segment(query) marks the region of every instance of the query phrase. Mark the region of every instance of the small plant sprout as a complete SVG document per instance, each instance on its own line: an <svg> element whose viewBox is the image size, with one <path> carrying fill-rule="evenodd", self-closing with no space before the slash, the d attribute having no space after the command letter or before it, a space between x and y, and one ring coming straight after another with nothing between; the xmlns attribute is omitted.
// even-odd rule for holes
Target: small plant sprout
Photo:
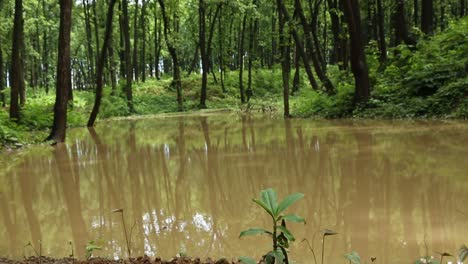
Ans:
<svg viewBox="0 0 468 264"><path fill-rule="evenodd" d="M289 247L289 243L295 241L293 234L287 229L286 222L290 222L305 223L305 219L293 214L284 215L283 212L293 204L304 197L304 194L300 193L296 193L289 195L282 201L278 203L277 193L272 189L261 190L260 199L253 199L253 201L264 209L270 216L272 220L272 229L268 230L261 228L252 228L241 232L239 237L241 238L245 236L253 235L266 234L271 237L272 241L273 250L267 253L264 258L267 264L280 263L284 263L289 264L287 250ZM240 260L245 264L256 263L251 259L243 256Z"/></svg>
<svg viewBox="0 0 468 264"><path fill-rule="evenodd" d="M125 236L127 249L128 257L131 258L131 249L130 242L128 234L126 227L124 218L124 214L123 209L116 209L111 212L115 213L119 213L121 216L121 221L123 226L124 236Z"/></svg>
<svg viewBox="0 0 468 264"><path fill-rule="evenodd" d="M32 248L32 249L38 258L40 256L39 252L38 252L34 246L33 246L31 242L27 242L29 243L25 245L24 248L25 249L29 247ZM25 256L27 255L25 254L24 254Z"/></svg>
<svg viewBox="0 0 468 264"><path fill-rule="evenodd" d="M445 252L439 252L435 251L435 254L436 252L439 256L440 254L440 264L444 263L443 262L443 258L446 257L452 257L454 256L449 253Z"/></svg>
<svg viewBox="0 0 468 264"><path fill-rule="evenodd" d="M306 242L309 248L309 249L313 255L314 261L315 264L317 264L317 261L315 252L312 246L309 241L305 238L300 242Z"/></svg>
<svg viewBox="0 0 468 264"><path fill-rule="evenodd" d="M95 241L90 241L86 246L85 248L86 252L86 260L90 260L90 259L92 256L94 251L97 250L101 250L102 248L100 246L96 245Z"/></svg>
<svg viewBox="0 0 468 264"><path fill-rule="evenodd" d="M71 254L68 256L71 258L75 257L74 256L74 250L72 241L69 241L68 245L69 244Z"/></svg>
<svg viewBox="0 0 468 264"><path fill-rule="evenodd" d="M356 251L352 251L352 252L345 255L344 257L348 260L350 264L361 264L361 260L360 256Z"/></svg>
<svg viewBox="0 0 468 264"><path fill-rule="evenodd" d="M458 256L459 262L464 262L464 261L468 256L468 249L466 245L464 245L459 249L459 253Z"/></svg>
<svg viewBox="0 0 468 264"><path fill-rule="evenodd" d="M325 244L325 239L327 236L331 236L339 234L338 233L332 230L328 229L323 229L325 230L322 230L323 235L322 244L322 255L321 264L324 264L324 260Z"/></svg>

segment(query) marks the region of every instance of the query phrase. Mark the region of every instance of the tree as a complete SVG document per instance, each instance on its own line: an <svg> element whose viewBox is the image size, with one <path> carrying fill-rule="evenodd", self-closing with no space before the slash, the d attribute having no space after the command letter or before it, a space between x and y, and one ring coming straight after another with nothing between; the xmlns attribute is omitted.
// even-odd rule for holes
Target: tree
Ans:
<svg viewBox="0 0 468 264"><path fill-rule="evenodd" d="M362 40L360 8L359 0L342 0L344 3L344 9L349 31L350 38L351 66L355 81L355 89L354 102L357 103L366 102L370 97L370 85L368 68L363 46Z"/></svg>
<svg viewBox="0 0 468 264"><path fill-rule="evenodd" d="M126 80L125 91L127 102L130 112L134 111L133 103L132 84L133 79L132 66L130 36L129 22L128 9L128 4L127 0L122 0L122 19L123 39L125 50L124 52L125 56L125 72Z"/></svg>
<svg viewBox="0 0 468 264"><path fill-rule="evenodd" d="M202 65L202 84L201 89L200 102L199 107L203 109L206 108L206 104L207 84L207 79L209 67L209 60L207 52L206 41L205 42L206 36L206 32L205 34L206 29L205 22L206 24L205 9L205 4L204 0L199 0L199 6L198 10L199 16L199 42L200 50Z"/></svg>
<svg viewBox="0 0 468 264"><path fill-rule="evenodd" d="M5 84L4 79L4 65L2 47L1 48L2 39L0 35L0 100L2 107L5 107L6 101L5 103L4 85Z"/></svg>
<svg viewBox="0 0 468 264"><path fill-rule="evenodd" d="M181 78L179 61L177 52L174 41L174 37L172 34L177 33L171 30L170 22L168 17L164 0L158 0L161 8L161 13L163 18L164 30L164 34L167 47L172 58L173 68L173 78L172 85L176 90L177 94L177 98L178 108L180 112L183 108L183 102L181 82Z"/></svg>
<svg viewBox="0 0 468 264"><path fill-rule="evenodd" d="M20 118L20 96L23 98L24 95L19 95L24 93L24 70L22 50L24 38L23 33L23 0L15 0L15 11L14 20L13 37L12 54L11 59L12 63L11 70L11 79L10 112L10 118L17 120L21 119Z"/></svg>
<svg viewBox="0 0 468 264"><path fill-rule="evenodd" d="M67 116L68 95L71 83L71 71L70 48L70 41L72 18L72 10L73 0L60 0L60 24L59 28L58 51L57 73L56 92L56 97L54 109L54 117L52 131L46 140L53 140L59 143L64 142L66 134Z"/></svg>
<svg viewBox="0 0 468 264"><path fill-rule="evenodd" d="M289 31L284 32L285 26L288 19L286 16L287 13L283 11L284 5L283 0L277 0L277 3L279 15L279 37L281 53L281 57L283 92L283 96L284 112L283 114L285 118L290 118L289 99L289 90L290 68L291 68L290 63L291 58L290 57L290 40Z"/></svg>
<svg viewBox="0 0 468 264"><path fill-rule="evenodd" d="M421 24L421 29L425 34L429 35L433 34L434 28L434 5L433 0L422 0Z"/></svg>
<svg viewBox="0 0 468 264"><path fill-rule="evenodd" d="M103 77L104 67L107 57L107 52L109 48L112 32L112 27L113 13L114 7L116 0L110 0L108 8L105 36L103 45L99 60L98 61L98 65L96 79L96 92L95 101L92 112L88 121L87 127L93 127L97 116L98 115L102 97L103 85Z"/></svg>

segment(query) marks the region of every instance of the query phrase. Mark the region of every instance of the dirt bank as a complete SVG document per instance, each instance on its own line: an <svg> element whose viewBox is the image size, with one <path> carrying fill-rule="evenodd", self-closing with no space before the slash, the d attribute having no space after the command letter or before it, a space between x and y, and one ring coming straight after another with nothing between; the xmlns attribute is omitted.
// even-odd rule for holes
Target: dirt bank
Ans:
<svg viewBox="0 0 468 264"><path fill-rule="evenodd" d="M218 260L214 260L209 258L205 260L201 260L200 258L195 258L185 257L175 258L168 260L163 260L160 258L151 258L147 256L142 256L144 257L133 258L126 260L115 260L103 258L94 258L85 261L72 258L65 258L57 259L46 257L30 257L26 259L19 260L15 260L4 258L0 258L0 264L240 264L240 262L232 260L230 261L223 258Z"/></svg>

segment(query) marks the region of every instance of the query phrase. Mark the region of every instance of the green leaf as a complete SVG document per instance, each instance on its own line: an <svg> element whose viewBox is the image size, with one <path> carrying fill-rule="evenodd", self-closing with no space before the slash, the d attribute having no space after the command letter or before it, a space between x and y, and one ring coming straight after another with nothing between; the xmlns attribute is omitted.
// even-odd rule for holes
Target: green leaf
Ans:
<svg viewBox="0 0 468 264"><path fill-rule="evenodd" d="M291 222L302 223L306 223L305 219L301 217L296 215L291 214L289 215L285 215L281 217L281 220L289 221Z"/></svg>
<svg viewBox="0 0 468 264"><path fill-rule="evenodd" d="M468 256L468 249L466 245L464 245L459 249L459 253L458 257L460 262L463 262Z"/></svg>
<svg viewBox="0 0 468 264"><path fill-rule="evenodd" d="M360 264L361 262L360 256L359 255L356 251L352 251L352 252L345 255L344 257L349 261L354 264Z"/></svg>
<svg viewBox="0 0 468 264"><path fill-rule="evenodd" d="M280 249L275 250L277 251L271 251L267 253L266 257L266 261L268 264L281 263L281 264L284 262L284 258L285 258L283 254Z"/></svg>
<svg viewBox="0 0 468 264"><path fill-rule="evenodd" d="M250 228L250 229L243 231L240 233L239 238L241 238L245 236L257 235L262 234L260 235L267 234L272 235L272 232L269 231L261 228Z"/></svg>
<svg viewBox="0 0 468 264"><path fill-rule="evenodd" d="M280 230L289 241L295 241L295 239L291 232L285 227L283 226L278 226L277 229Z"/></svg>
<svg viewBox="0 0 468 264"><path fill-rule="evenodd" d="M278 206L277 201L277 195L276 191L270 188L269 189L263 190L261 192L261 200L267 207L271 213L274 218L276 219L278 215L277 210Z"/></svg>
<svg viewBox="0 0 468 264"><path fill-rule="evenodd" d="M254 202L261 206L268 214L272 216L272 218L275 218L274 213L268 206L269 205L267 205L261 201L257 199L253 199L253 203Z"/></svg>
<svg viewBox="0 0 468 264"><path fill-rule="evenodd" d="M249 264L257 264L257 262L253 259L249 257L244 256L240 256L242 257L239 257L239 261L242 263Z"/></svg>
<svg viewBox="0 0 468 264"><path fill-rule="evenodd" d="M282 213L283 211L296 202L304 197L304 194L302 193L295 193L290 195L289 195L282 201L281 202L277 208L276 214L278 215Z"/></svg>

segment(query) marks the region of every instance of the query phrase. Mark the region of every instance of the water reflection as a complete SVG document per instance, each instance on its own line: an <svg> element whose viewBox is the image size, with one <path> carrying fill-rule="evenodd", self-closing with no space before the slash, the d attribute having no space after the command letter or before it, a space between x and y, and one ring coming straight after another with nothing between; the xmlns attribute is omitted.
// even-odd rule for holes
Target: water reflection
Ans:
<svg viewBox="0 0 468 264"><path fill-rule="evenodd" d="M67 242L72 240L77 257L83 257L85 244L93 239L105 249L99 255L126 257L125 239L121 219L110 211L124 207L126 224L132 234L132 254L162 255L167 258L181 252L198 256L218 256L261 255L270 247L266 237L238 239L238 232L252 226L269 226L268 218L249 200L265 187L276 187L281 196L298 191L304 192L307 198L292 209L307 218L308 225L291 225L299 240L307 237L320 253L320 237L317 231L327 227L337 231L341 234L327 239L326 258L331 262L340 262L344 253L356 249L366 260L373 256L386 263L412 260L425 252L426 245L431 250L451 252L467 240L463 232L468 226L466 219L468 197L467 156L468 124L461 122L395 122L280 120L231 115L215 116L189 116L117 122L101 125L95 130L73 129L68 144L54 148L38 148L21 155L18 163L0 176L0 236L8 239L0 240L0 255L20 256L33 253L23 247L29 242L38 247L41 240L43 251L52 256L66 256L71 253ZM305 244L297 242L292 249L292 258L306 263L312 257Z"/></svg>

